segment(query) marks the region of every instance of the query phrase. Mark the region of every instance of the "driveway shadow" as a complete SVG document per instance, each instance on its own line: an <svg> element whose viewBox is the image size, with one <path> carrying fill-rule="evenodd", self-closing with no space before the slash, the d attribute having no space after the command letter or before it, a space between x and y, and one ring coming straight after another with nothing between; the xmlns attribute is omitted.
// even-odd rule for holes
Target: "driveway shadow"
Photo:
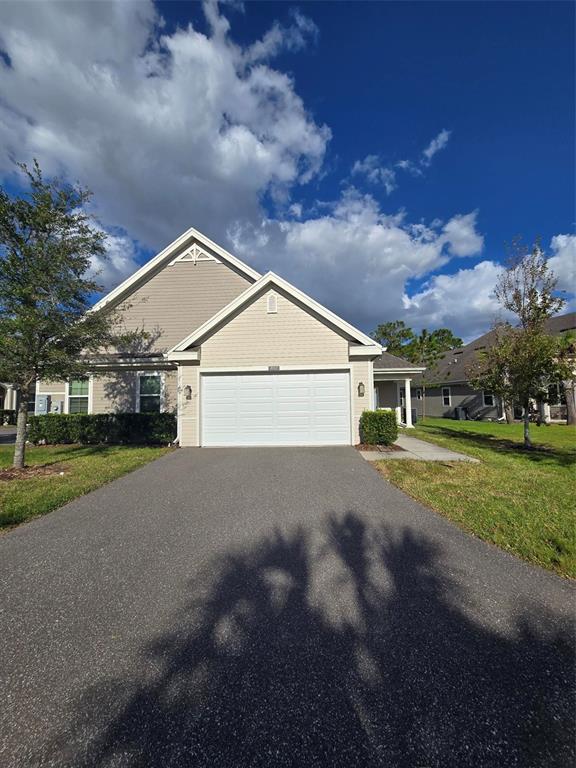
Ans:
<svg viewBox="0 0 576 768"><path fill-rule="evenodd" d="M372 526L352 510L343 516L328 516L320 533L301 526L288 533L276 532L253 545L212 561L205 574L190 584L191 599L174 618L174 631L157 638L144 652L148 682L119 678L89 689L72 707L78 718L75 729L43 751L42 758L59 765L90 766L230 766L281 766L331 768L355 766L425 767L544 766L548 768L572 765L574 738L572 674L574 658L570 627L551 621L542 608L530 607L514 626L497 631L473 622L466 613L466 599L440 564L439 547L406 529L398 536L384 526ZM108 726L93 740L86 742L86 722L110 710Z"/></svg>

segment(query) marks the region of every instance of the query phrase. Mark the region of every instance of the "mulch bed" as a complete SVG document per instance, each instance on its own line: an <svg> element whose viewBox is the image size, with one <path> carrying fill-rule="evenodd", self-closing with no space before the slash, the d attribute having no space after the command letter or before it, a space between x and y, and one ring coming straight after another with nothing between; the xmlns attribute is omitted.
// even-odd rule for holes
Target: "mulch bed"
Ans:
<svg viewBox="0 0 576 768"><path fill-rule="evenodd" d="M405 452L399 445L394 444L386 446L382 445L377 445L365 444L361 443L354 446L358 451L375 451L384 453L399 452Z"/></svg>
<svg viewBox="0 0 576 768"><path fill-rule="evenodd" d="M57 464L49 464L51 465L26 466L21 469L12 467L0 470L0 481L8 481L18 479L28 479L30 478L64 474L66 470L63 465Z"/></svg>

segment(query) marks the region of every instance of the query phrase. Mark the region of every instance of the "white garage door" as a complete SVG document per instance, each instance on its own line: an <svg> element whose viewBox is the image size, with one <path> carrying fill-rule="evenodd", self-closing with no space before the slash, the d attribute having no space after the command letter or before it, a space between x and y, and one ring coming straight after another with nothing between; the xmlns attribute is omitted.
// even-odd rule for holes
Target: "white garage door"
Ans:
<svg viewBox="0 0 576 768"><path fill-rule="evenodd" d="M206 374L202 376L201 402L202 424L202 446L293 445L338 445L350 443L350 385L348 372L239 374L232 375Z"/></svg>

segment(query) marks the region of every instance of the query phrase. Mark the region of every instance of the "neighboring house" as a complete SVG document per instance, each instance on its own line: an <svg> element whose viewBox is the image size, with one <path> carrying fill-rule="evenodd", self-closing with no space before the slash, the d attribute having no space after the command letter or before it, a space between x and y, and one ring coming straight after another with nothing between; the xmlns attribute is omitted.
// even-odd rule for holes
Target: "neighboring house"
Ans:
<svg viewBox="0 0 576 768"><path fill-rule="evenodd" d="M376 342L272 272L261 275L194 229L190 229L95 305L95 309L125 307L124 324L128 330L145 330L149 336L138 348L117 350L93 360L93 374L84 380L65 382L38 382L36 406L66 413L142 412L171 411L177 415L179 444L185 446L272 445L308 445L349 444L359 442L359 420L363 410L375 408L374 360L381 360L382 349ZM406 382L412 372L403 369L390 374ZM387 371L377 368L378 388Z"/></svg>
<svg viewBox="0 0 576 768"><path fill-rule="evenodd" d="M463 418L480 419L498 419L504 416L503 405L499 398L490 392L472 388L468 382L467 372L482 352L494 343L496 338L495 331L492 330L463 347L454 349L444 354L432 370L425 375L430 383L426 385L425 396L425 412L427 416L453 418L459 413L455 410L459 408ZM550 403L544 406L543 418L566 419L566 407L561 386L553 386L550 393ZM576 329L576 312L550 318L546 325L548 333L556 335ZM414 378L417 414L421 416L424 408L422 378L421 374ZM521 418L521 410L516 412L516 417Z"/></svg>
<svg viewBox="0 0 576 768"><path fill-rule="evenodd" d="M411 383L415 376L423 374L425 368L411 363L384 350L381 355L373 361L374 370L375 404L377 408L387 408L395 410L398 422L408 427L413 427L413 417L412 410L414 406Z"/></svg>

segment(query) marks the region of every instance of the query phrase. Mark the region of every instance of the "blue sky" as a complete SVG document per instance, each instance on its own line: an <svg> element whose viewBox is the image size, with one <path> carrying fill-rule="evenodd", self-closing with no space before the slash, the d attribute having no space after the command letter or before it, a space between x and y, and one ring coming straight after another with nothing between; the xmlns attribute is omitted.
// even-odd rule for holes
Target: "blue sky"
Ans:
<svg viewBox="0 0 576 768"><path fill-rule="evenodd" d="M30 14L30 3L0 4L0 46L7 62L0 68L0 174L13 186L12 160L38 157L45 169L80 180L95 191L95 210L110 237L111 258L102 275L110 286L192 224L259 269L276 271L366 331L380 321L400 318L417 328L447 324L467 338L484 331L499 312L492 293L507 242L520 233L529 242L539 234L565 289L573 292L576 255L574 169L574 6L570 3L279 3L215 4L134 2L41 4Z"/></svg>

